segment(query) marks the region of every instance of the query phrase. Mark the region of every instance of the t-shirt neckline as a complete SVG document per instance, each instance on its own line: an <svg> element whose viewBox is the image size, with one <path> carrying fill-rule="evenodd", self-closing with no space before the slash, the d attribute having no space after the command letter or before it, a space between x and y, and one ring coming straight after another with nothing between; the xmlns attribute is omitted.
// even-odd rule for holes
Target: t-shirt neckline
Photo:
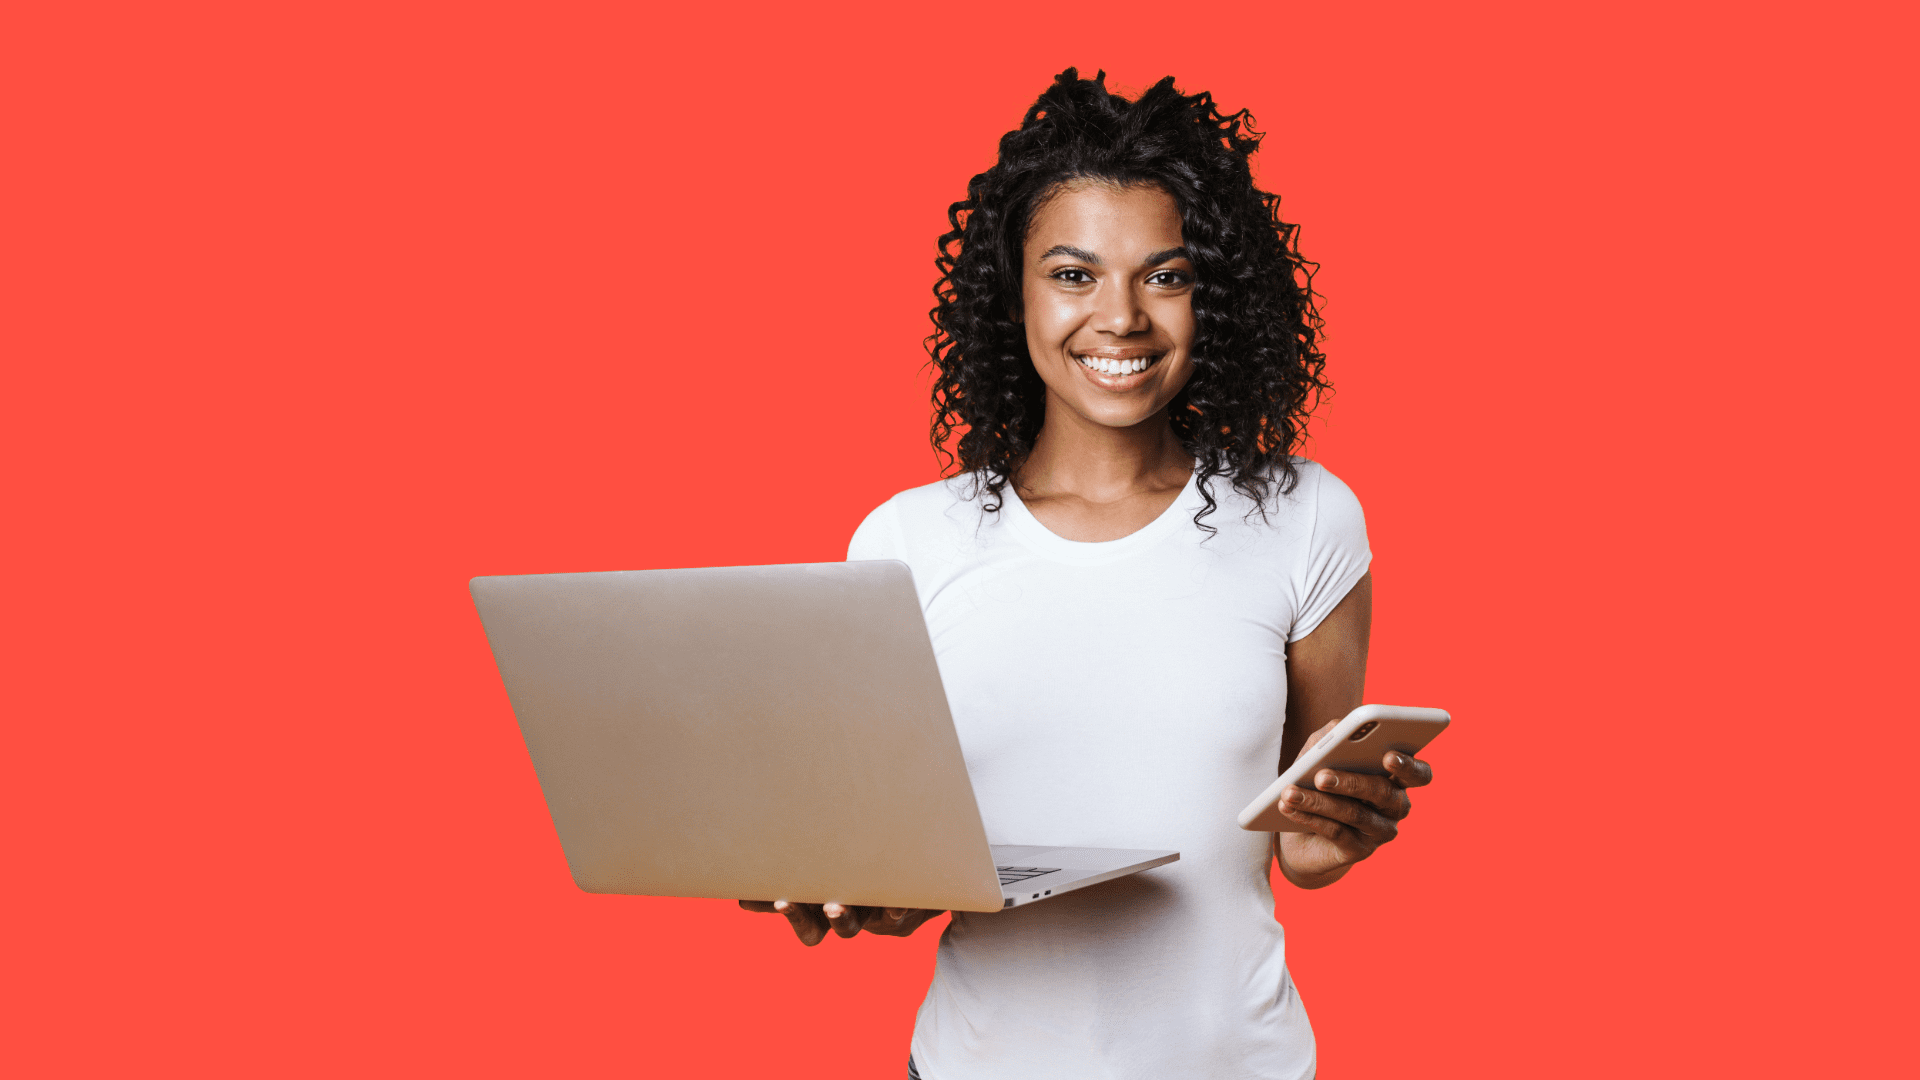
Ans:
<svg viewBox="0 0 1920 1080"><path fill-rule="evenodd" d="M1198 469L1196 465L1182 489L1170 505L1154 520L1127 536L1109 541L1087 542L1068 540L1054 533L1036 519L1018 495L1010 480L1003 492L1003 510L1007 526L1016 538L1038 554L1060 561L1081 564L1106 563L1135 554L1157 543L1189 521L1204 503L1198 488Z"/></svg>

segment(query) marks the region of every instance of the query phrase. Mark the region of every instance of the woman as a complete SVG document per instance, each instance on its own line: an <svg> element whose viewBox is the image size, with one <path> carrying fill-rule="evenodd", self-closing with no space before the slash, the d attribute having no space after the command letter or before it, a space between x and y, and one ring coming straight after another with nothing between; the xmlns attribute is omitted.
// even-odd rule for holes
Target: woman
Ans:
<svg viewBox="0 0 1920 1080"><path fill-rule="evenodd" d="M972 180L942 239L933 352L936 448L957 450L958 476L889 499L854 534L849 559L900 558L912 567L989 837L995 842L1180 849L1180 862L1005 913L954 913L915 1030L910 1067L929 1080L987 1077L1311 1077L1314 1039L1285 967L1283 930L1273 921L1268 858L1299 888L1331 885L1392 837L1410 807L1406 790L1430 781L1426 763L1390 753L1387 778L1322 770L1311 789L1288 788L1284 813L1312 831L1269 835L1238 830L1234 816L1316 733L1361 703L1370 619L1369 553L1358 500L1323 467L1290 455L1325 384L1309 273L1274 197L1255 188L1248 163L1259 142L1246 112L1222 116L1207 94L1181 95L1167 78L1131 102L1068 69L1001 141L998 164ZM779 903L800 938L910 933L935 913Z"/></svg>

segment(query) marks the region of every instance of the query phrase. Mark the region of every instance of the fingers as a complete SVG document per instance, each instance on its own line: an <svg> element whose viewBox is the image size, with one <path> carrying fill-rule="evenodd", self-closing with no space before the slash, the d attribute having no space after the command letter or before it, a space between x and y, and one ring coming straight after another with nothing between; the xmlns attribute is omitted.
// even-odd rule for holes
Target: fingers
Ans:
<svg viewBox="0 0 1920 1080"><path fill-rule="evenodd" d="M822 910L834 933L843 938L850 938L857 936L865 922L876 909L844 905L836 903L828 903L823 906Z"/></svg>
<svg viewBox="0 0 1920 1080"><path fill-rule="evenodd" d="M784 901L761 901L741 900L737 902L743 910L759 913L776 913L786 917L796 936L809 948L823 940L829 930L843 938L853 938L862 931L890 936L909 936L922 924L943 912L926 909L865 907L835 903L807 904Z"/></svg>
<svg viewBox="0 0 1920 1080"><path fill-rule="evenodd" d="M1352 830L1338 822L1300 809L1298 802L1290 804L1284 796L1279 806L1283 816L1330 840L1340 841L1342 835L1351 834Z"/></svg>
<svg viewBox="0 0 1920 1080"><path fill-rule="evenodd" d="M1382 777L1331 769L1317 770L1309 787L1291 785L1282 792L1279 808L1283 815L1307 831L1277 836L1276 852L1280 851L1279 842L1285 838L1292 855L1282 860L1295 884L1301 884L1299 856L1307 852L1306 874L1324 874L1370 857L1379 846L1397 837L1398 823L1409 815L1412 803L1406 789L1431 783L1432 767L1408 754L1395 751L1384 754L1383 763L1391 775ZM1301 887L1319 887L1310 883Z"/></svg>
<svg viewBox="0 0 1920 1080"><path fill-rule="evenodd" d="M1278 834L1283 837L1291 835L1316 837L1339 853L1338 861L1343 864L1361 861L1370 855L1373 848L1356 830L1338 821L1299 809L1297 802L1291 805L1283 798L1279 808L1283 815L1305 829L1306 833Z"/></svg>
<svg viewBox="0 0 1920 1080"><path fill-rule="evenodd" d="M889 936L909 936L928 920L941 913L938 909L885 908L876 910L866 923L865 929L868 933Z"/></svg>
<svg viewBox="0 0 1920 1080"><path fill-rule="evenodd" d="M1300 815L1322 818L1337 826L1343 826L1357 835L1351 839L1368 853L1380 844L1392 839L1397 833L1397 819L1386 815L1371 805L1356 799L1290 785L1282 795L1281 807L1293 819L1338 842L1344 839L1337 828L1331 830L1320 828Z"/></svg>
<svg viewBox="0 0 1920 1080"><path fill-rule="evenodd" d="M1313 776L1313 786L1321 791L1334 793L1368 803L1387 816L1397 821L1406 817L1411 807L1410 797L1402 786L1390 777L1382 777L1330 769L1320 769Z"/></svg>
<svg viewBox="0 0 1920 1080"><path fill-rule="evenodd" d="M786 916L795 934L803 944L810 947L818 944L826 935L829 925L820 905L802 904L782 900L771 903L773 910Z"/></svg>
<svg viewBox="0 0 1920 1080"><path fill-rule="evenodd" d="M1395 781L1404 787L1413 787L1424 786L1431 783L1433 775L1431 765L1408 754L1397 752L1389 752L1383 757L1383 762Z"/></svg>

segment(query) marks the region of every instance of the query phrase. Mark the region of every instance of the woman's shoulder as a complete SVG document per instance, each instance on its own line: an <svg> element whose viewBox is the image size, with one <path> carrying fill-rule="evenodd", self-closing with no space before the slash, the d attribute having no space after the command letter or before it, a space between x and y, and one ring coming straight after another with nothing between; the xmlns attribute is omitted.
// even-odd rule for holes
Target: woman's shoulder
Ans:
<svg viewBox="0 0 1920 1080"><path fill-rule="evenodd" d="M1291 477L1276 464L1262 470L1260 477L1264 482L1264 496L1257 500L1224 476L1213 479L1209 484L1224 511L1230 505L1237 516L1251 516L1252 522L1285 520L1309 522L1330 510L1336 513L1359 512L1359 500L1350 487L1323 464L1308 458L1296 456L1290 459Z"/></svg>
<svg viewBox="0 0 1920 1080"><path fill-rule="evenodd" d="M1298 569L1311 563L1329 547L1360 550L1366 547L1366 526L1359 500L1342 480L1322 464L1307 458L1292 458L1292 484L1286 485L1286 474L1276 466L1263 474L1266 490L1237 488L1228 477L1219 476L1208 483L1218 506L1203 521L1217 531L1199 542L1199 547L1222 556L1248 560L1269 570L1279 567Z"/></svg>
<svg viewBox="0 0 1920 1080"><path fill-rule="evenodd" d="M1358 497L1348 485L1324 465L1314 460L1297 456L1292 460L1297 478L1293 492L1318 510L1329 506L1350 504L1357 509L1359 504Z"/></svg>
<svg viewBox="0 0 1920 1080"><path fill-rule="evenodd" d="M1364 512L1359 499L1350 486L1322 464L1305 458L1294 458L1296 481L1285 497L1295 510L1296 519L1304 525L1310 548L1320 548L1329 545L1352 547L1364 550L1366 546L1366 529Z"/></svg>

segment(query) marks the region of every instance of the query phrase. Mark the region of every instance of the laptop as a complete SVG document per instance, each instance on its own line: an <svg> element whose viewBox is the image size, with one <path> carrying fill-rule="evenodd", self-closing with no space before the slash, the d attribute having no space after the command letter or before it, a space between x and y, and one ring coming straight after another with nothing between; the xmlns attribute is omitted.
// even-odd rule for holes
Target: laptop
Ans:
<svg viewBox="0 0 1920 1080"><path fill-rule="evenodd" d="M574 879L587 892L849 904L988 912L1029 904L1178 860L1177 851L1054 846L1043 836L1010 837L1024 844L991 844L985 832L908 566L895 560L840 563L478 577L470 588Z"/></svg>

